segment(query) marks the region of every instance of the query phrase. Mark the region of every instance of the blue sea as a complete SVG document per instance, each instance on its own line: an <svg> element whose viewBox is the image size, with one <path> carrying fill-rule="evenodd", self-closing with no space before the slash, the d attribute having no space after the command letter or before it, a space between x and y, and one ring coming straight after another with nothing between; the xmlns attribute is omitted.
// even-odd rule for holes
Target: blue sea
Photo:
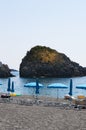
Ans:
<svg viewBox="0 0 86 130"><path fill-rule="evenodd" d="M57 96L61 98L65 96L64 95L68 94L69 92L70 78L40 78L38 79L41 84L43 84L44 87L40 88L39 91L39 96L57 97ZM23 95L35 95L35 88L24 87L24 84L31 82L35 82L37 80L34 78L20 78L19 76L19 72L15 71L14 71L11 73L17 76L15 77L11 77L11 82L14 81L14 83L15 93ZM85 84L86 84L86 76L82 77L76 77L72 78L73 82L73 96L81 95L82 94L86 96L86 90L78 89L76 89L76 85ZM0 92L3 93L7 93L8 79L9 78L0 78L0 83L2 83L2 85L0 85ZM51 88L47 88L48 85L52 83L62 83L68 86L68 88L66 89L59 89Z"/></svg>

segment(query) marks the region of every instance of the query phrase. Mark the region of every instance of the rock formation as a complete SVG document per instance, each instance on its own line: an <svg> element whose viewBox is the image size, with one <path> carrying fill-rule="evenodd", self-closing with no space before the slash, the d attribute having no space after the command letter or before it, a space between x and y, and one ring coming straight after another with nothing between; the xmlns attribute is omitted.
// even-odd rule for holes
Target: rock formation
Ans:
<svg viewBox="0 0 86 130"><path fill-rule="evenodd" d="M0 78L5 78L13 76L10 72L10 70L8 66L9 65L2 64L2 62L0 62Z"/></svg>
<svg viewBox="0 0 86 130"><path fill-rule="evenodd" d="M22 61L20 65L20 77L43 77L41 76L46 77L68 77L81 76L85 76L86 74L86 68L85 68L81 66L77 63L72 61L64 54L60 53L55 50L52 49L48 47L42 46L36 46L31 49L31 50L27 52L26 56L22 59Z"/></svg>

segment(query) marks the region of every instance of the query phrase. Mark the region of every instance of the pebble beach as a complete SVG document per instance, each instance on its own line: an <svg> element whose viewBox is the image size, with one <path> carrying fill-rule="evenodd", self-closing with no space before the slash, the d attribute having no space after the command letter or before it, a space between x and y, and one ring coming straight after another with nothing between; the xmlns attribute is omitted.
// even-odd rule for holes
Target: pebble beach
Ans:
<svg viewBox="0 0 86 130"><path fill-rule="evenodd" d="M12 97L14 98L10 100L12 101L8 101L1 99L0 100L0 130L86 130L86 111L85 109L81 109L81 110L69 108L67 110L65 107L51 106L45 105L42 103L52 101L53 103L53 99L51 100L51 99L46 101L42 97L40 101L39 99L40 103L41 104L34 103L33 99L30 98L25 96L21 96L19 97ZM23 102L27 100L27 98L29 102L30 101L34 104L26 104ZM54 100L55 103L57 101L55 100ZM45 101L43 102L41 102L41 101Z"/></svg>

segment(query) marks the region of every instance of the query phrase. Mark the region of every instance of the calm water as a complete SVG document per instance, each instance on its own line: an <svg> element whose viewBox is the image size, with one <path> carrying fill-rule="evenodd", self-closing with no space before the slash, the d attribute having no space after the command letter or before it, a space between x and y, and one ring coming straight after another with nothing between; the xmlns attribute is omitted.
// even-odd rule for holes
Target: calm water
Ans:
<svg viewBox="0 0 86 130"><path fill-rule="evenodd" d="M39 90L40 94L39 95L54 97L57 97L58 94L58 97L64 97L65 94L68 94L69 90L69 88L70 78L40 78L39 81L41 83L45 86ZM21 94L24 95L31 95L35 94L35 88L28 88L24 87L24 83L25 84L29 82L33 82L36 80L33 78L20 78L18 72L14 72L12 73L16 75L16 77L12 77L11 79L11 83L13 80L15 85L15 93ZM86 76L84 77L82 77L72 78L73 82L73 95L76 96L79 94L83 94L86 95L86 90L76 89L76 85L82 84L86 84ZM68 86L68 89L59 89L57 92L57 89L46 88L48 87L46 86L52 83L63 83ZM0 92L6 93L7 92L8 78L0 78L0 83L2 83L2 85L0 85Z"/></svg>

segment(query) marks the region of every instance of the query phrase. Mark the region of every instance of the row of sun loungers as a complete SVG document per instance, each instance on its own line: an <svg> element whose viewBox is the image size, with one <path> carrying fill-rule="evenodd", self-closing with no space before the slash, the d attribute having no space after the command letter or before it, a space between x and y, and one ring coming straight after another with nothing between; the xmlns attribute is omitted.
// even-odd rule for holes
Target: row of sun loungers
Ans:
<svg viewBox="0 0 86 130"><path fill-rule="evenodd" d="M21 97L21 98L12 97L6 94L4 94L6 95L2 94L0 99L0 103L10 103L22 105L29 106L37 105L47 107L54 107L66 109L73 109L77 108L78 109L83 109L81 108L86 109L86 97L82 96L82 98L79 96L76 98L72 96L68 97L70 98L67 97L66 96L62 102L60 100L60 103L57 99L57 101L53 101L41 100L37 98L33 99L28 99L30 98L25 99Z"/></svg>
<svg viewBox="0 0 86 130"><path fill-rule="evenodd" d="M70 102L74 104L76 108L82 109L80 108L86 109L86 97L83 95L78 95L77 97L69 96L70 97L66 96L65 97L66 100L70 100Z"/></svg>

